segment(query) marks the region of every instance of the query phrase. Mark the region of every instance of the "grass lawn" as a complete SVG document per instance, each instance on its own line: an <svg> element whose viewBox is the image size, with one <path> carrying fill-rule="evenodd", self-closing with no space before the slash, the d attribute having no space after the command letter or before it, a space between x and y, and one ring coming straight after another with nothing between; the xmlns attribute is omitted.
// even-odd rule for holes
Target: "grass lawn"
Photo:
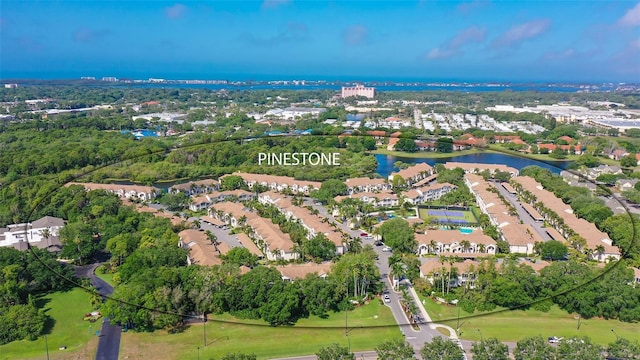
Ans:
<svg viewBox="0 0 640 360"><path fill-rule="evenodd" d="M326 320L315 317L299 320L294 327L271 327L262 321L254 321L238 320L227 314L215 316L206 325L207 346L203 347L204 337L202 325L192 325L182 333L170 334L164 331L157 331L153 333L140 333L128 332L123 334L120 353L120 358L131 358L198 359L198 346L203 359L218 358L229 352L240 351L246 353L254 353L261 359L313 354L322 347L335 343L347 346L345 334L345 313L331 314ZM369 304L348 313L349 338L352 351L371 350L380 343L393 338L401 338L401 334L389 309L375 300Z"/></svg>
<svg viewBox="0 0 640 360"><path fill-rule="evenodd" d="M610 329L614 329L618 336L632 340L636 339L640 330L640 324L625 323L617 320L606 320L598 318L580 320L580 329L577 329L578 321L572 314L560 309L557 305L553 305L548 313L532 310L507 310L494 313L479 313L469 314L460 310L460 330L462 339L480 341L480 330L484 338L495 337L503 341L517 341L525 337L540 335L544 337L555 336L563 337L580 336L588 336L596 343L605 345L616 340L616 336ZM439 305L431 299L421 297L426 303L425 308L433 321L448 325L455 329L458 323L457 318L457 307L450 305Z"/></svg>
<svg viewBox="0 0 640 360"><path fill-rule="evenodd" d="M430 151L421 151L413 153L404 152L398 151L390 151L385 148L379 148L369 153L375 154L392 155L390 156L409 158L449 158L453 157L479 153L484 151L480 149L474 149L459 151L455 151L450 153L446 153Z"/></svg>
<svg viewBox="0 0 640 360"><path fill-rule="evenodd" d="M113 276L114 274L104 272L105 268L104 265L101 265L96 268L95 272L96 276L106 282L113 287L115 287L115 283L113 281Z"/></svg>
<svg viewBox="0 0 640 360"><path fill-rule="evenodd" d="M57 292L44 297L38 301L47 314L54 320L51 324L47 324L50 328L47 337L50 359L85 359L94 358L98 339L89 332L89 322L83 320L83 315L92 310L89 300L89 295L81 289L76 288L68 292ZM34 341L22 340L0 346L0 359L24 359L37 358L42 359L46 358L46 348L44 336ZM101 327L101 321L92 324L93 333ZM61 345L67 346L67 350L58 350Z"/></svg>

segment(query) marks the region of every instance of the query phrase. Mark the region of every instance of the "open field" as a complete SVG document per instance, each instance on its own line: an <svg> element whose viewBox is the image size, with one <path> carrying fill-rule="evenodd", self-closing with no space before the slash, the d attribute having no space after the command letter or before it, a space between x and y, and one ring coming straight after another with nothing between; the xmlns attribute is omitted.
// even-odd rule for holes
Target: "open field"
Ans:
<svg viewBox="0 0 640 360"><path fill-rule="evenodd" d="M544 337L555 336L561 337L588 336L596 343L605 345L616 340L616 336L610 329L614 329L618 336L632 340L637 338L637 334L640 333L640 324L626 323L616 320L606 320L598 318L582 319L578 330L578 319L557 306L553 305L548 313L532 310L507 310L494 313L479 313L469 314L460 310L460 338L468 340L480 341L481 333L484 338L495 337L503 341L517 341L525 337L540 335ZM420 297L425 300L425 308L431 317L432 321L448 325L455 329L458 325L457 315L458 308L452 305L439 305L429 298Z"/></svg>
<svg viewBox="0 0 640 360"><path fill-rule="evenodd" d="M258 359L313 354L320 348L333 343L337 343L346 346L348 341L345 335L345 313L329 314L327 320L314 317L299 320L294 327L270 327L264 321L238 320L227 314L211 316L206 326L207 347L204 347L204 334L202 325L193 325L180 334L169 334L165 331L157 331L153 333L138 333L128 332L123 334L120 353L120 357L133 359L144 358L181 359L198 359L198 346L203 359L218 358L227 353L237 351L256 354ZM401 338L401 334L389 309L375 300L369 304L348 313L349 338L352 351L371 350L380 343L393 338Z"/></svg>
<svg viewBox="0 0 640 360"><path fill-rule="evenodd" d="M101 321L92 324L92 331L89 330L89 322L83 320L83 315L92 310L89 300L89 295L82 290L77 288L67 292L57 292L46 296L38 300L44 310L54 321L47 325L50 330L47 334L47 339L50 359L89 359L94 357L98 338L93 335L101 326ZM46 344L43 336L34 341L22 340L0 346L0 359L46 359ZM67 350L58 350L61 345L67 346Z"/></svg>

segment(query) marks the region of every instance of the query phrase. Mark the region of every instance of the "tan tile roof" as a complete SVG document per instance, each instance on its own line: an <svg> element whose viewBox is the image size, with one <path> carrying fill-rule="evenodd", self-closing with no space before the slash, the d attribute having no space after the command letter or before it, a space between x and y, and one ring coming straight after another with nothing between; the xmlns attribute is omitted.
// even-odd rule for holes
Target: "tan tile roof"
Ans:
<svg viewBox="0 0 640 360"><path fill-rule="evenodd" d="M255 244L249 237L249 236L244 233L239 233L236 235L239 241L243 246L245 248L252 254L261 257L263 256L263 254L260 250Z"/></svg>
<svg viewBox="0 0 640 360"><path fill-rule="evenodd" d="M209 216L202 216L201 218L202 220L210 223L216 226L221 226L225 224L221 221L213 217Z"/></svg>
<svg viewBox="0 0 640 360"><path fill-rule="evenodd" d="M488 245L495 245L496 243L492 238L482 233L482 230L475 230L470 234L464 234L457 230L429 230L424 234L416 234L415 237L419 244L429 245L432 240L445 244L459 243L464 240L466 240L472 243Z"/></svg>
<svg viewBox="0 0 640 360"><path fill-rule="evenodd" d="M196 187L209 186L218 186L218 181L213 179L205 179L203 180L193 181L184 183L176 184L172 186L171 185L171 189L182 190L190 190L192 186Z"/></svg>
<svg viewBox="0 0 640 360"><path fill-rule="evenodd" d="M305 278L309 274L317 274L318 276L322 276L328 274L331 270L332 262L328 262L319 264L311 263L307 263L299 265L298 264L294 264L279 266L274 266L282 275L282 276L292 280L297 279L301 279Z"/></svg>
<svg viewBox="0 0 640 360"><path fill-rule="evenodd" d="M287 252L293 251L294 245L289 235L290 234L283 233L278 226L268 219L258 217L250 220L246 223L251 226L264 240L268 245L269 249L273 251L277 249Z"/></svg>
<svg viewBox="0 0 640 360"><path fill-rule="evenodd" d="M240 203L231 202L226 200L225 202L221 202L213 205L211 209L217 210L221 210L223 213L228 214L236 218L242 217L243 215L247 217L247 220L260 217L259 215L253 212L246 210L244 206Z"/></svg>
<svg viewBox="0 0 640 360"><path fill-rule="evenodd" d="M610 241L609 236L605 233L597 229L596 225L578 217L573 212L570 206L564 203L561 199L556 197L552 192L545 190L541 184L531 177L520 176L512 179L514 181L522 185L523 188L536 196L537 200L544 204L544 206L548 208L563 218L564 223L585 239L588 247L595 249L596 246L600 245L604 246L606 254L620 254L619 250L614 246L607 244L603 240Z"/></svg>
<svg viewBox="0 0 640 360"><path fill-rule="evenodd" d="M466 258L463 262L454 262L452 265L447 262L441 263L439 259L430 259L420 266L421 273L425 275L429 274L433 272L440 272L443 267L448 270L452 267L458 268L458 274L466 273L470 271L473 266L475 272L478 268L481 262L474 261Z"/></svg>
<svg viewBox="0 0 640 360"><path fill-rule="evenodd" d="M362 177L358 178L351 178L346 180L345 183L348 187L357 186L378 186L385 185L386 183L387 182L383 179L375 178L377 179L372 179L365 177Z"/></svg>
<svg viewBox="0 0 640 360"><path fill-rule="evenodd" d="M513 174L518 174L518 170L514 168L501 164L472 163L452 162L448 162L444 164L445 168L450 169L461 168L467 171L473 171L478 168L481 171L486 169L493 171L497 170L509 172Z"/></svg>
<svg viewBox="0 0 640 360"><path fill-rule="evenodd" d="M314 188L319 189L322 183L320 182L297 180L291 177L261 174L256 174L239 172L235 172L231 175L241 176L246 182L250 182L254 181L258 183L264 183L269 184L273 183L280 184L285 184L289 187L296 185L299 187L309 186Z"/></svg>
<svg viewBox="0 0 640 360"><path fill-rule="evenodd" d="M189 256L192 260L193 263L204 266L220 265L222 262L215 247L207 237L205 233L197 230L190 229L181 231L178 235L189 250Z"/></svg>
<svg viewBox="0 0 640 360"><path fill-rule="evenodd" d="M95 183L86 183L70 182L64 185L66 186L77 185L84 186L88 190L94 190L101 189L111 191L121 191L128 192L133 191L137 193L156 193L160 191L160 189L153 187L149 186L133 185L105 184Z"/></svg>
<svg viewBox="0 0 640 360"><path fill-rule="evenodd" d="M392 173L391 176L399 175L404 179L412 178L424 172L431 173L433 169L429 164L425 163L420 163L401 170L396 173Z"/></svg>
<svg viewBox="0 0 640 360"><path fill-rule="evenodd" d="M524 260L519 263L532 267L531 268L537 273L538 273L544 268L550 265L551 265L551 263L547 261L542 260L538 260L534 262L533 262L526 260Z"/></svg>

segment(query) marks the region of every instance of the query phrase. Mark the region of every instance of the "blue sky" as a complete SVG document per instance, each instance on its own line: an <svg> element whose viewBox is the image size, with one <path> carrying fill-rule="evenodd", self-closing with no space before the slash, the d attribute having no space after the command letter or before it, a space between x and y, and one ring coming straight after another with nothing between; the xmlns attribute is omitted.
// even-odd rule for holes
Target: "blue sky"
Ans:
<svg viewBox="0 0 640 360"><path fill-rule="evenodd" d="M181 2L129 1L40 1L2 0L0 7L0 78L22 76L54 78L88 76L191 78L269 78L388 79L556 81L595 81L640 82L640 2L628 1L326 1L292 0Z"/></svg>

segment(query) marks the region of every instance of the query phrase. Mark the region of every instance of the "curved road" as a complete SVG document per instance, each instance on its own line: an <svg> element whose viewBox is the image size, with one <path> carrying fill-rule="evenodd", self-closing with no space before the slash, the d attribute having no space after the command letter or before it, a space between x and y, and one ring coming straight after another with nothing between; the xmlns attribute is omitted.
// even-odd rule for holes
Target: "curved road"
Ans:
<svg viewBox="0 0 640 360"><path fill-rule="evenodd" d="M104 318L100 332L98 345L95 360L118 360L121 332L121 327L110 323L109 319ZM102 263L98 263L82 266L74 266L76 276L90 279L92 284L102 296L110 295L113 291L113 287L95 275L95 269Z"/></svg>

